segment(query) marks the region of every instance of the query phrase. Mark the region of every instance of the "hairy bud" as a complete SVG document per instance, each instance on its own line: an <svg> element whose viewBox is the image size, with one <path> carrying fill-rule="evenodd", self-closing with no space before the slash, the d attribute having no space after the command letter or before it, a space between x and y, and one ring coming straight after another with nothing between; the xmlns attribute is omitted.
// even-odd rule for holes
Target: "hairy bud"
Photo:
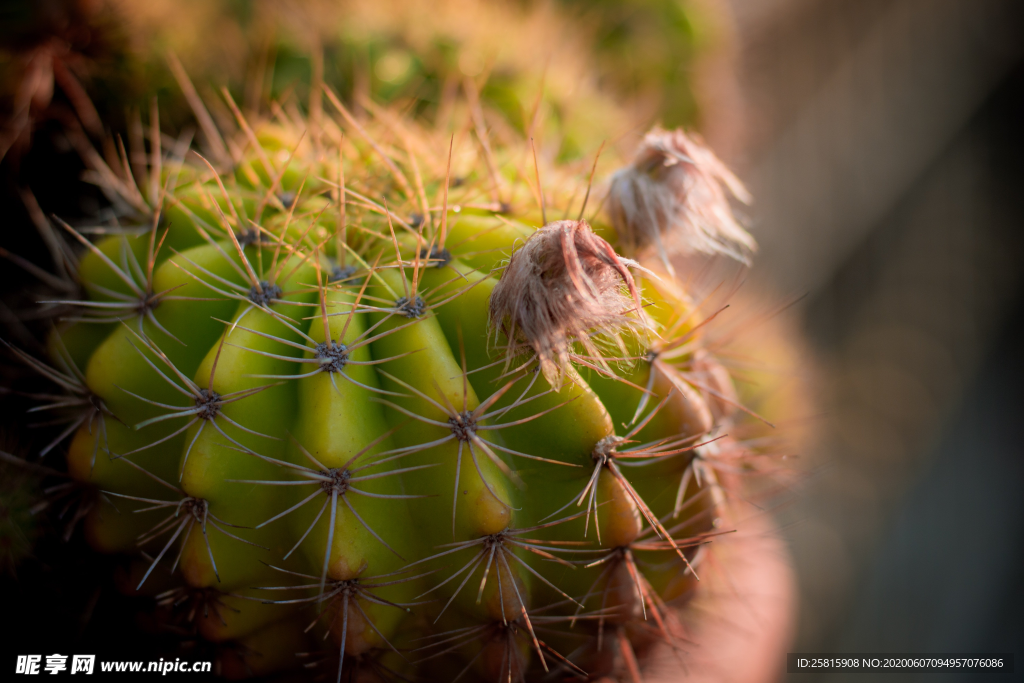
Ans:
<svg viewBox="0 0 1024 683"><path fill-rule="evenodd" d="M628 314L640 310L639 292L628 267L637 265L634 261L620 257L606 241L594 233L586 221L561 220L551 223L535 232L521 248L514 252L491 298L489 313L492 326L504 331L509 340L509 355L515 355L519 340L523 340L535 351L546 379L556 386L570 363L572 339L578 341L596 358L600 353L592 338L594 334L606 334L616 340L623 329L634 329L644 324L641 316Z"/></svg>
<svg viewBox="0 0 1024 683"><path fill-rule="evenodd" d="M668 131L655 129L646 135L632 164L616 172L612 178L607 201L609 214L623 247L633 254L654 249L671 273L669 260L672 255L689 253L724 254L744 262L756 247L754 240L739 223L730 205L729 195L749 204L750 197L743 185L710 150L681 130Z"/></svg>

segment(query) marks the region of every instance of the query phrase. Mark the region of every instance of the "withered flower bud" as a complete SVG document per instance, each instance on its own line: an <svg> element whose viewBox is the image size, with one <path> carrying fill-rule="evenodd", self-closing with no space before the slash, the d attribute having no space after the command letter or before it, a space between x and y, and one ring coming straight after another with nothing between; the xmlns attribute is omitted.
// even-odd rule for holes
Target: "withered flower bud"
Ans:
<svg viewBox="0 0 1024 683"><path fill-rule="evenodd" d="M509 356L515 355L521 341L533 348L539 360L541 371L552 386L559 386L563 375L571 363L573 341L577 341L597 360L602 356L593 336L604 334L621 344L620 334L626 330L636 331L645 327L638 290L628 267L637 265L634 261L620 257L606 241L594 233L586 221L561 220L549 224L536 231L512 256L490 298L489 317L493 328L504 332L509 341Z"/></svg>
<svg viewBox="0 0 1024 683"><path fill-rule="evenodd" d="M730 204L729 195L747 204L752 200L743 185L708 148L681 130L667 131L656 128L646 135L632 164L616 172L612 177L607 200L609 214L624 250L633 255L653 248L671 273L670 256L691 253L724 254L746 263L756 244L737 219Z"/></svg>

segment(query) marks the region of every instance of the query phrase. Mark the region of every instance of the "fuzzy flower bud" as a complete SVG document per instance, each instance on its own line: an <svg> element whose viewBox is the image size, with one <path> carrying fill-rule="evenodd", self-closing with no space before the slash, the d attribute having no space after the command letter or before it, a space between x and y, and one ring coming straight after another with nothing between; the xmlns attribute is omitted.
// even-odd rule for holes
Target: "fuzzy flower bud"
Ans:
<svg viewBox="0 0 1024 683"><path fill-rule="evenodd" d="M672 131L654 129L646 135L631 165L617 171L612 177L607 201L609 214L623 247L633 254L653 248L671 273L671 255L692 253L723 254L747 263L749 254L757 248L754 240L739 223L730 205L729 194L746 204L752 199L742 184L708 148L679 129Z"/></svg>
<svg viewBox="0 0 1024 683"><path fill-rule="evenodd" d="M620 257L607 241L596 235L586 221L560 220L540 228L512 256L490 299L489 318L494 329L503 331L509 341L508 356L514 356L522 340L535 351L545 378L556 387L571 363L572 341L578 341L595 359L602 356L592 336L602 333L621 344L620 333L628 329L635 330L644 326L638 289L628 268L637 265L634 261Z"/></svg>

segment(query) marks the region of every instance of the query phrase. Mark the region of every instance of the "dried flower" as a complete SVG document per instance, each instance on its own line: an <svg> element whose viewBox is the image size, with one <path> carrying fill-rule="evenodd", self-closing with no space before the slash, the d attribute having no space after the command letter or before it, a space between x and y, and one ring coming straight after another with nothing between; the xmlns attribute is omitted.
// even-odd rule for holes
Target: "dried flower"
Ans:
<svg viewBox="0 0 1024 683"><path fill-rule="evenodd" d="M607 201L609 214L624 249L634 254L654 248L668 270L673 272L669 260L672 255L689 253L724 254L746 263L756 244L737 219L730 204L729 195L747 204L751 198L743 185L710 150L681 130L668 131L655 129L646 135L632 164L616 172L612 178Z"/></svg>
<svg viewBox="0 0 1024 683"><path fill-rule="evenodd" d="M509 341L508 353L511 358L520 347L519 340L525 341L537 354L544 377L556 387L571 363L571 342L576 339L596 359L603 357L593 339L594 335L604 334L621 344L620 332L644 327L639 292L628 267L637 265L634 261L620 257L606 241L594 233L586 221L560 220L540 228L513 254L491 297L489 315L492 326L504 332Z"/></svg>

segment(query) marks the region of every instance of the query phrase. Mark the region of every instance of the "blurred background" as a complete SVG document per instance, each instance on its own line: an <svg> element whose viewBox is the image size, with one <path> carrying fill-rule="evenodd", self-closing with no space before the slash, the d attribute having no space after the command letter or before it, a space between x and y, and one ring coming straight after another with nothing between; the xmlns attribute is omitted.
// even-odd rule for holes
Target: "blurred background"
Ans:
<svg viewBox="0 0 1024 683"><path fill-rule="evenodd" d="M513 44L495 61L485 98L522 129L527 123L521 99L541 88L543 104L560 124L553 153L569 159L591 153L596 141L565 131L611 126L624 157L651 122L695 128L749 186L757 200L747 211L760 251L743 287L760 302L796 302L779 317L782 335L796 344L785 366L804 396L798 445L802 478L773 508L794 558L801 600L794 652L1006 652L1024 643L1024 391L1024 4L1013 0L612 0L501 3L526 16L521 22L455 1L428 5L444 37L395 17L422 3L42 1L0 3L0 102L5 122L0 143L0 248L45 267L53 248L34 229L48 212L74 218L101 211L105 200L79 178L82 169L65 130L69 124L97 140L110 131L131 134L135 114L157 93L168 125L181 125L184 110L162 56L174 48L195 80L229 85L241 101L280 91L317 70L348 96L385 99L415 96L428 115L441 116L450 72L476 76L483 68L473 46L504 37ZM23 268L0 271L0 313L7 338L32 348L40 330L23 312L30 295ZM290 24L297 15L317 15L341 6L340 29L310 36ZM930 680L977 680L983 673L920 674ZM69 599L91 615L99 596ZM56 571L51 561L33 560L29 574ZM319 64L304 51L310 44L324 47L325 60ZM18 370L3 367L5 387L16 381ZM559 98L572 89L575 107Z"/></svg>
<svg viewBox="0 0 1024 683"><path fill-rule="evenodd" d="M817 366L820 418L813 473L791 504L780 511L799 575L801 603L796 652L1011 652L1023 642L1024 556L1024 429L1021 422L1024 336L1024 193L1024 77L1021 3L1000 1L916 0L730 0L734 31L727 59L735 73L741 121L722 146L755 192L754 226L762 250L750 279L778 293L808 295L798 304L801 325ZM980 680L986 674L917 674L929 680Z"/></svg>

